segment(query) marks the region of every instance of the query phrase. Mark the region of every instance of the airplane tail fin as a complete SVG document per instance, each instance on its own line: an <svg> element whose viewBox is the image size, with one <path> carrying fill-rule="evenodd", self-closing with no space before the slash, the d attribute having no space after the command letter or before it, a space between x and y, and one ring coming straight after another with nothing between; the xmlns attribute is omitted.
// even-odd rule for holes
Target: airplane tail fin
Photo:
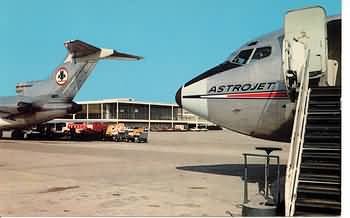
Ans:
<svg viewBox="0 0 350 218"><path fill-rule="evenodd" d="M51 95L52 97L73 99L91 73L98 61L102 59L121 60L138 60L143 59L143 57L119 52L113 49L99 48L79 40L74 40L65 42L64 45L67 49L68 53L63 63L56 68L50 76L48 80L33 81L16 84L16 91L18 95L29 96L34 97Z"/></svg>

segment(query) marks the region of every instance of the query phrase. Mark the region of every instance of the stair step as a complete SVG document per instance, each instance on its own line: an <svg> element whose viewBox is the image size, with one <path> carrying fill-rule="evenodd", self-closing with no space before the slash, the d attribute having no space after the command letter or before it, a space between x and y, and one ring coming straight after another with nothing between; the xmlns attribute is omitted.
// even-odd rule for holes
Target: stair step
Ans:
<svg viewBox="0 0 350 218"><path fill-rule="evenodd" d="M308 115L307 119L309 120L313 120L328 121L340 121L341 119L341 117L339 116L320 116Z"/></svg>
<svg viewBox="0 0 350 218"><path fill-rule="evenodd" d="M303 146L303 154L312 155L338 155L340 156L341 154L340 149L325 149L309 148L304 148Z"/></svg>
<svg viewBox="0 0 350 218"><path fill-rule="evenodd" d="M296 202L296 207L306 207L316 209L324 209L328 210L331 209L336 210L340 210L341 208L341 203L337 201L328 200L322 199L318 199L310 198L312 199L306 198L298 198Z"/></svg>
<svg viewBox="0 0 350 218"><path fill-rule="evenodd" d="M307 125L306 128L306 130L319 131L340 131L341 129L341 127L337 125L333 126L329 126L328 124L328 126L312 125Z"/></svg>
<svg viewBox="0 0 350 218"><path fill-rule="evenodd" d="M324 122L323 125L329 124L330 123L339 124L341 120L341 117L339 116L330 116L332 117L324 116L325 117L321 116L307 116L307 121L312 123L313 125L316 122Z"/></svg>
<svg viewBox="0 0 350 218"><path fill-rule="evenodd" d="M323 86L321 87L312 87L312 91L317 92L322 92L327 91L331 92L331 91L335 92L333 91L341 92L341 87L337 86Z"/></svg>
<svg viewBox="0 0 350 218"><path fill-rule="evenodd" d="M336 106L334 105L340 106L341 102L340 99L324 99L320 98L322 99L311 99L309 100L309 104L314 105L320 105L327 106L325 105L332 106Z"/></svg>
<svg viewBox="0 0 350 218"><path fill-rule="evenodd" d="M334 210L317 210L317 212L313 211L314 210L308 211L301 211L300 209L294 213L294 216L303 217L320 217L331 216L335 216L340 215L340 210Z"/></svg>
<svg viewBox="0 0 350 218"><path fill-rule="evenodd" d="M320 161L323 160L329 160L330 162L339 161L340 161L341 157L341 154L339 153L323 153L319 152L315 153L309 153L303 152L302 157L304 160L311 159L319 159Z"/></svg>
<svg viewBox="0 0 350 218"><path fill-rule="evenodd" d="M341 96L341 90L339 89L334 89L328 88L330 89L316 88L311 88L311 95L316 96L320 96L318 95L325 96Z"/></svg>
<svg viewBox="0 0 350 218"><path fill-rule="evenodd" d="M323 92L328 90L331 91L337 91L341 92L341 87L337 86L320 86L318 87L312 87L312 90L316 92L317 91L321 91Z"/></svg>
<svg viewBox="0 0 350 218"><path fill-rule="evenodd" d="M341 97L341 95L334 93L328 93L320 94L322 93L318 94L316 93L312 94L311 92L310 99L310 100L321 101L340 101Z"/></svg>
<svg viewBox="0 0 350 218"><path fill-rule="evenodd" d="M326 111L313 110L309 110L308 115L308 116L312 115L310 116L334 116L341 115L341 111L340 110Z"/></svg>
<svg viewBox="0 0 350 218"><path fill-rule="evenodd" d="M340 191L336 190L328 189L324 189L302 188L298 188L298 191L299 197L306 196L304 195L312 197L310 196L317 197L315 196L322 197L326 197L331 198L335 200L339 200L338 199L341 195Z"/></svg>
<svg viewBox="0 0 350 218"><path fill-rule="evenodd" d="M337 105L332 106L324 105L309 105L308 109L309 113L311 111L339 111L339 107L341 106Z"/></svg>
<svg viewBox="0 0 350 218"><path fill-rule="evenodd" d="M304 139L305 143L312 142L322 141L323 142L339 142L341 141L341 137L340 133L339 135L311 135L307 134L309 135L305 135Z"/></svg>
<svg viewBox="0 0 350 218"><path fill-rule="evenodd" d="M310 166L310 168L312 164L317 164L321 167L326 167L328 165L330 167L335 167L337 163L340 167L340 164L336 161L329 159L320 159L316 160L318 159L307 158L303 157L302 161L304 162L301 164L305 164L305 166Z"/></svg>
<svg viewBox="0 0 350 218"><path fill-rule="evenodd" d="M322 190L326 190L334 192L336 192L337 195L341 193L341 185L329 184L312 183L301 181L299 181L298 187L299 187L303 189L307 189Z"/></svg>
<svg viewBox="0 0 350 218"><path fill-rule="evenodd" d="M311 180L307 180L299 179L299 182L308 183L316 184L331 185L339 185L342 184L338 181L334 182L330 181L321 181Z"/></svg>
<svg viewBox="0 0 350 218"><path fill-rule="evenodd" d="M305 198L301 198L297 200L296 204L300 204L298 205L304 204L306 206L319 207L319 205L326 205L332 208L339 208L340 210L341 203L337 201L328 200L324 199L317 199Z"/></svg>
<svg viewBox="0 0 350 218"><path fill-rule="evenodd" d="M300 180L305 181L312 182L310 181L321 182L327 184L340 184L341 177L339 176L341 175L335 175L315 174L311 174L301 173L299 177Z"/></svg>
<svg viewBox="0 0 350 218"><path fill-rule="evenodd" d="M309 99L309 103L310 101L315 102L317 102L322 105L322 104L329 105L331 104L328 102L333 102L334 105L336 105L340 104L341 99L339 95L339 97L325 96L313 96L311 95Z"/></svg>
<svg viewBox="0 0 350 218"><path fill-rule="evenodd" d="M309 100L309 105L308 109L311 110L340 110L340 102L338 101L321 101Z"/></svg>
<svg viewBox="0 0 350 218"><path fill-rule="evenodd" d="M312 216L339 215L341 210L341 118L341 89L338 87L311 87L311 92L309 97L309 101L302 153L297 189L297 198L295 204L295 215Z"/></svg>
<svg viewBox="0 0 350 218"><path fill-rule="evenodd" d="M339 140L341 139L341 135L319 135L312 134L308 135L305 135L304 140L311 140L315 139L324 140Z"/></svg>
<svg viewBox="0 0 350 218"><path fill-rule="evenodd" d="M338 171L341 170L341 166L339 164L335 163L327 163L311 162L301 163L301 169L318 170L334 170Z"/></svg>
<svg viewBox="0 0 350 218"><path fill-rule="evenodd" d="M340 140L341 138L341 132L339 131L332 131L330 130L326 131L311 129L307 129L305 134L305 138L307 137L312 140L315 139L323 139L328 141L331 140Z"/></svg>
<svg viewBox="0 0 350 218"><path fill-rule="evenodd" d="M339 149L339 150L341 149L341 145L339 141L339 143L331 142L305 142L303 146L303 149Z"/></svg>
<svg viewBox="0 0 350 218"><path fill-rule="evenodd" d="M316 105L318 106L314 105L314 106L309 105L308 110L308 112L315 111L321 111L319 112L328 111L339 111L339 106L331 106L333 107L328 106Z"/></svg>
<svg viewBox="0 0 350 218"><path fill-rule="evenodd" d="M321 151L328 152L340 152L341 150L340 146L339 148L327 148L321 147L317 148L313 147L303 147L303 150L307 152L307 151L314 152L312 151L321 152Z"/></svg>
<svg viewBox="0 0 350 218"><path fill-rule="evenodd" d="M341 94L337 93L312 93L311 91L310 98L330 98L339 99L341 96Z"/></svg>

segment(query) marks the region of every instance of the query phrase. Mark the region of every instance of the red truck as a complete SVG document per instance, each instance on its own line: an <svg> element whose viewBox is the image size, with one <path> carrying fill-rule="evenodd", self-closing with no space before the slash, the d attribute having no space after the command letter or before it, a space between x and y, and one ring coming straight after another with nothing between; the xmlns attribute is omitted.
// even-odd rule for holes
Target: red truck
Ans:
<svg viewBox="0 0 350 218"><path fill-rule="evenodd" d="M98 140L103 138L107 129L107 125L103 123L95 122L91 123L87 123L83 122L85 123L69 123L67 126L69 130L69 134L72 139L89 140Z"/></svg>

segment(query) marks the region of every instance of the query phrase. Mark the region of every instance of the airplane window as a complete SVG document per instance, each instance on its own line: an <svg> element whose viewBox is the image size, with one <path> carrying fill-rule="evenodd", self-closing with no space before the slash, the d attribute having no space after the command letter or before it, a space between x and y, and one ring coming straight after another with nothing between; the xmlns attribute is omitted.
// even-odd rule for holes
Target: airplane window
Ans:
<svg viewBox="0 0 350 218"><path fill-rule="evenodd" d="M252 58L252 60L256 60L261 59L267 57L271 54L271 47L260 47L262 48L257 48Z"/></svg>
<svg viewBox="0 0 350 218"><path fill-rule="evenodd" d="M245 64L248 60L253 50L254 49L246 49L248 50L244 50L239 53L232 61L232 63L236 63L241 65Z"/></svg>

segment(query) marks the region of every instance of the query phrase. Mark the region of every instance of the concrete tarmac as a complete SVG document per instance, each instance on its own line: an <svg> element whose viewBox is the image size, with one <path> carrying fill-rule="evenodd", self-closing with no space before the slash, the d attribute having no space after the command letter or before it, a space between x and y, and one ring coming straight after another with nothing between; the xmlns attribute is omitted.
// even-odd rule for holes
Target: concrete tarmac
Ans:
<svg viewBox="0 0 350 218"><path fill-rule="evenodd" d="M273 146L282 147L283 151L274 153L280 155L284 164L287 160L289 144L260 140L228 131L211 131L207 132L150 132L149 143L121 143L102 141L79 142L75 141L41 141L19 140L0 140L0 216L228 216L227 210L235 216L241 216L241 205L243 198L243 162L242 153L246 152L255 153L263 153L255 150L255 146ZM250 195L256 193L262 185L263 175L263 160L253 160L252 171L254 177L249 184Z"/></svg>

